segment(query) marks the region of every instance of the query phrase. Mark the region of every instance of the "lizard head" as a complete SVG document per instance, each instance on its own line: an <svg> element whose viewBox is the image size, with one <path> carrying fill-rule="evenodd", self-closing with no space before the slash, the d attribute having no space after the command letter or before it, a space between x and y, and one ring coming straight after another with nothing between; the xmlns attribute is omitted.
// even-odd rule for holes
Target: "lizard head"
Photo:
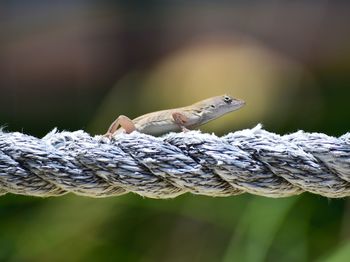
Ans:
<svg viewBox="0 0 350 262"><path fill-rule="evenodd" d="M203 118L214 119L219 117L225 114L239 109L246 104L243 100L242 100L234 98L228 95L223 95L221 96L216 96L202 101L197 103L197 108L199 108L201 112L201 114Z"/></svg>

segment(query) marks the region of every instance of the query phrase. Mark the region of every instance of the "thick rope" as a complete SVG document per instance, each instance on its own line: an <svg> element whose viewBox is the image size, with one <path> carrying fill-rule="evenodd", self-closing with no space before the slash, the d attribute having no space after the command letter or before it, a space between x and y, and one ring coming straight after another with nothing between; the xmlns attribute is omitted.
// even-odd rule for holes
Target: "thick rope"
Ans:
<svg viewBox="0 0 350 262"><path fill-rule="evenodd" d="M0 194L10 193L44 197L62 195L69 192L90 197L104 197L121 195L129 192L133 192L145 197L158 198L172 198L187 192L210 196L234 196L245 192L268 197L285 197L299 194L305 191L331 198L350 196L350 132L338 138L328 136L324 134L299 132L282 136L265 131L258 125L257 127L231 133L223 137L192 131L184 133L171 133L162 137L155 137L135 132L131 134L122 134L111 140L98 136L92 137L83 131L67 132L58 132L54 130L41 139L16 132L12 133L0 132Z"/></svg>

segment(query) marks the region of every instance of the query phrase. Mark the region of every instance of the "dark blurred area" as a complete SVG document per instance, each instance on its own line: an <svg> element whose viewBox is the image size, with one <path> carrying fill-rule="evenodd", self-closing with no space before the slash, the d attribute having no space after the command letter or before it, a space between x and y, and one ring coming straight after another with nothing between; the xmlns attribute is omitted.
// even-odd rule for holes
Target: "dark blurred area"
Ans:
<svg viewBox="0 0 350 262"><path fill-rule="evenodd" d="M121 113L133 117L152 111L186 105L211 96L227 93L247 101L246 108L204 126L201 130L221 134L262 123L266 129L282 134L300 129L337 136L349 132L350 64L350 3L343 1L176 1L24 1L0 1L0 123L9 131L20 131L40 137L55 127L67 130L83 129L93 134L103 134L111 122ZM186 195L173 200L162 201L145 199L130 194L119 198L94 200L76 196L46 199L8 195L0 197L0 261L274 261L346 261L350 257L349 224L349 200L330 200L307 194L292 198L275 200L246 195L225 199Z"/></svg>

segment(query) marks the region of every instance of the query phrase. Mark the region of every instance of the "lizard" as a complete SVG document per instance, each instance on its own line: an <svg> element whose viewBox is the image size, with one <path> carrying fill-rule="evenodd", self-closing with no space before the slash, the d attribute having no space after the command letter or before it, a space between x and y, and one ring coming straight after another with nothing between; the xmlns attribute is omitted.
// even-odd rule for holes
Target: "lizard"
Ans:
<svg viewBox="0 0 350 262"><path fill-rule="evenodd" d="M188 106L172 109L163 110L145 114L132 120L125 115L121 115L112 123L104 136L110 138L120 133L129 133L136 131L155 136L165 134L169 132L178 132L196 128L210 121L220 117L228 113L239 109L245 105L245 101L234 98L228 95L222 95L209 98L198 102Z"/></svg>

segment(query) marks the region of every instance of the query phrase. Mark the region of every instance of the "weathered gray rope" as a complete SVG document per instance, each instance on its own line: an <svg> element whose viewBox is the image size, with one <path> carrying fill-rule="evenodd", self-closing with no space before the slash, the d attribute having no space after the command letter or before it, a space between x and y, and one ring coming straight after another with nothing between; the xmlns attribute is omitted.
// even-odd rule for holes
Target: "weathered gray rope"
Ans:
<svg viewBox="0 0 350 262"><path fill-rule="evenodd" d="M129 135L123 134L111 140L98 136L92 137L83 131L67 132L58 132L54 130L41 139L17 132L11 133L0 131L0 194L10 193L37 196L58 196L69 192L92 197L104 197L121 195L129 192L133 192L146 197L159 198L172 198L187 192L211 196L229 196L241 194L245 192L268 197L284 197L299 194L305 191L332 198L350 196L350 132L338 138L328 136L324 134L299 132L282 136L265 131L258 125L257 127L231 133L223 137L192 131L184 133L172 133L159 138L135 132Z"/></svg>

